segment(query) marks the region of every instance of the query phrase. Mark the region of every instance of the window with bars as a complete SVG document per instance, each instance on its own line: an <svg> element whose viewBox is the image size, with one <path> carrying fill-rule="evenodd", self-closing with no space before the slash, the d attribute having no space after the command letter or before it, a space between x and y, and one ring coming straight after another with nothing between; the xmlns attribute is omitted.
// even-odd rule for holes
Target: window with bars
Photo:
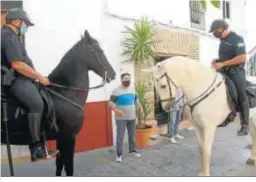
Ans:
<svg viewBox="0 0 256 182"><path fill-rule="evenodd" d="M201 1L191 1L189 2L190 8L190 16L191 28L202 29L200 30L205 30L206 26L205 28L205 11L200 2Z"/></svg>
<svg viewBox="0 0 256 182"><path fill-rule="evenodd" d="M222 1L222 6L223 18L226 19L230 19L230 2L226 1Z"/></svg>
<svg viewBox="0 0 256 182"><path fill-rule="evenodd" d="M248 65L246 67L246 71L248 76L256 76L256 53L253 55L252 55L246 65Z"/></svg>

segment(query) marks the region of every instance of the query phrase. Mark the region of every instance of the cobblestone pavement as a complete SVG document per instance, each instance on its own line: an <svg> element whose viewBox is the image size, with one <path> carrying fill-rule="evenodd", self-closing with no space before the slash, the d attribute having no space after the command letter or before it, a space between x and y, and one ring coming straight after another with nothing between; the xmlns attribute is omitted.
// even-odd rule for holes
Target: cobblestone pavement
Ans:
<svg viewBox="0 0 256 182"><path fill-rule="evenodd" d="M170 144L166 138L162 138L160 142L146 149L140 150L142 154L141 158L137 159L127 155L127 152L123 158L123 162L119 164L115 162L115 154L113 148L99 149L82 153L75 154L75 176L82 176L86 177L91 176L197 176L200 166L199 154L197 148L196 137L194 131L186 131L182 130L181 133L185 138L184 140L179 140L177 144ZM236 136L237 130L239 126L238 124L230 124L227 128L218 128L213 148L211 167L211 176L256 176L256 166L247 166L245 163L250 151L248 147L251 143L251 136L241 137ZM54 176L55 172L55 160L49 160L36 163L21 164L15 166L15 170L16 176ZM8 166L5 165L1 167L2 171L2 176L9 176L9 171ZM127 146L125 146L126 152L127 150Z"/></svg>

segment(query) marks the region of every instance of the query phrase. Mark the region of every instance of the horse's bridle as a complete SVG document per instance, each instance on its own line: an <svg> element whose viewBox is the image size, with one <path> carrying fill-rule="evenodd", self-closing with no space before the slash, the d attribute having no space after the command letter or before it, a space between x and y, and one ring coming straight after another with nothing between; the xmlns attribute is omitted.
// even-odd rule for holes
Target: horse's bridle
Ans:
<svg viewBox="0 0 256 182"><path fill-rule="evenodd" d="M101 84L99 84L99 85L87 88L79 88L67 86L59 84L53 83L52 83L49 85L55 87L59 88L71 90L81 92L89 92L87 91L103 87L105 85L107 77L107 71L106 66L102 64L99 60L97 55L95 53L93 49L93 47L97 46L100 44L98 43L95 44L91 46L90 45L90 50L86 51L85 54L90 53L88 52L92 52L98 63L105 71L105 74Z"/></svg>
<svg viewBox="0 0 256 182"><path fill-rule="evenodd" d="M214 88L213 86L217 79L217 71L214 78L214 79L210 86L201 94L195 98L190 101L189 100L186 104L191 108L191 112L193 112L194 107L197 105L202 101L208 97L212 93L223 83L223 80L221 80ZM169 101L171 102L171 106L179 102L179 101L185 97L184 92L183 95L174 102L173 101L173 100L170 83L170 81L177 90L178 88L177 86L174 82L168 75L165 71L165 73L157 79L156 80L157 82L165 77L167 80L168 85L171 97L170 98L161 100L161 99L158 101L163 102ZM195 100L199 99L198 101L191 105L191 103L195 101Z"/></svg>
<svg viewBox="0 0 256 182"><path fill-rule="evenodd" d="M107 79L107 71L106 66L102 64L99 60L97 55L95 53L93 49L94 46L98 46L99 44L98 42L90 47L90 50L85 52L85 54L92 52L100 66L105 70L105 74L103 80L101 84L93 87L85 88L79 88L67 86L59 84L53 83L52 83L48 86L51 86L59 88L71 90L81 92L88 92L90 90L99 88L103 87L106 83ZM68 102L78 108L82 110L84 109L81 105L69 99L61 94L60 94L53 90L48 87L46 87L47 90L54 95L57 96L62 99Z"/></svg>

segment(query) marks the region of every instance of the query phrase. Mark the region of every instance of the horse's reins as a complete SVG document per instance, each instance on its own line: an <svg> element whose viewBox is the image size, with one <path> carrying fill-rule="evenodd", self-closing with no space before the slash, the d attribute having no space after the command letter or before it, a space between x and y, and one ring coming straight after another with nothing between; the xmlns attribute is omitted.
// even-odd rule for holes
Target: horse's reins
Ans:
<svg viewBox="0 0 256 182"><path fill-rule="evenodd" d="M86 92L90 90L92 90L103 87L105 85L104 81L102 81L104 82L99 85L92 87L91 87L87 89L78 88L74 87L67 86L54 83L52 83L49 85L57 88L59 88L65 89L81 92Z"/></svg>
<svg viewBox="0 0 256 182"><path fill-rule="evenodd" d="M101 84L93 87L90 87L85 89L73 87L63 85L54 83L52 83L48 86L52 86L58 88L64 89L71 90L79 92L89 92L87 91L103 87L105 85L107 78L107 71L105 71L105 73L103 81ZM82 110L85 109L81 105L71 100L59 93L53 90L48 87L45 88L54 95L68 102L78 108ZM85 53L86 54L92 51L93 55L97 58L96 59L100 65L101 66L106 70L105 66L103 65L102 65L97 56L92 48L93 47L98 45L98 43L92 45L90 50Z"/></svg>
<svg viewBox="0 0 256 182"><path fill-rule="evenodd" d="M217 87L212 88L212 87L216 81L217 79L217 71L214 78L214 79L211 85L201 94L195 98L190 101L189 101L185 104L182 106L187 105L191 108L191 113L196 105L197 105L206 98L212 93L222 84L223 80L220 81L216 86ZM173 84L176 89L178 89L177 85L174 82L167 74L166 72L165 74L160 77L159 79L163 79L161 78L166 77L168 82L167 81L170 92L171 94L171 90L170 81ZM172 97L171 97L168 99L160 100L160 102L171 101L171 105L173 105L177 103L182 99L185 97L184 92L183 94L180 98L173 102ZM197 99L200 98L199 100L195 103L191 105L189 104L191 103ZM199 97L203 97L201 98Z"/></svg>

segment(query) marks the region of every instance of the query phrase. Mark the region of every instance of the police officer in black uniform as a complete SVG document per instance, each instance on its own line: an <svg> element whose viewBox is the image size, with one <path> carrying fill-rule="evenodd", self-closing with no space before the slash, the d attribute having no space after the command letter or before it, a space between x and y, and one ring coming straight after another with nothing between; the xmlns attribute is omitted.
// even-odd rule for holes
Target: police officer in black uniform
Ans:
<svg viewBox="0 0 256 182"><path fill-rule="evenodd" d="M47 156L46 150L44 144L40 142L40 128L44 105L43 101L39 92L37 85L37 81L41 84L45 85L49 85L50 83L48 79L39 73L35 71L32 61L28 58L27 52L24 46L20 41L19 37L27 32L29 26L33 26L33 24L25 11L21 9L12 9L7 12L6 17L6 25L2 27L1 32L1 65L14 70L15 75L15 79L10 86L10 90L13 95L25 106L28 112L28 124L31 137L32 141L30 145L31 159L33 161L40 159L45 159Z"/></svg>
<svg viewBox="0 0 256 182"><path fill-rule="evenodd" d="M221 19L216 19L212 24L210 30L213 33L214 37L220 39L219 54L219 59L212 61L212 66L219 71L225 73L233 82L236 87L238 94L238 101L240 113L241 121L241 128L238 132L238 136L244 136L248 134L249 110L249 101L245 90L246 86L246 82L245 71L244 67L246 59L246 53L245 44L243 38L234 32L228 30L229 25L226 21Z"/></svg>

